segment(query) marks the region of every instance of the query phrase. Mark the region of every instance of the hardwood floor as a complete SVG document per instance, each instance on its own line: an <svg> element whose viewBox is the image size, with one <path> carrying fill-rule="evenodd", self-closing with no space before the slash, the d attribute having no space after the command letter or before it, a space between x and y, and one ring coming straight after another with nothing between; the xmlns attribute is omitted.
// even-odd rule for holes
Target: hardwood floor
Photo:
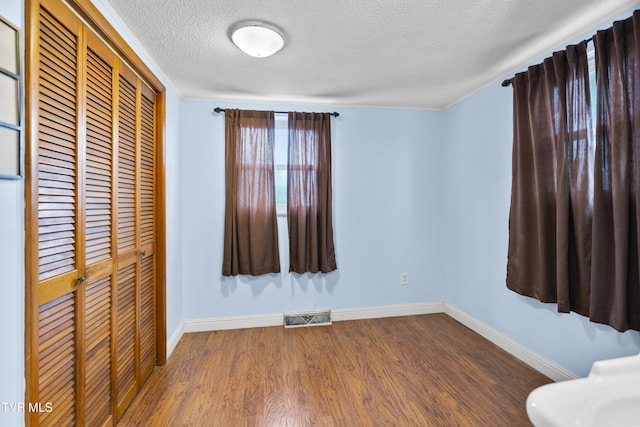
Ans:
<svg viewBox="0 0 640 427"><path fill-rule="evenodd" d="M338 322L330 326L287 329L276 327L185 334L165 366L156 369L117 426L448 426L530 426L525 409L525 400L530 390L552 381L444 314Z"/></svg>

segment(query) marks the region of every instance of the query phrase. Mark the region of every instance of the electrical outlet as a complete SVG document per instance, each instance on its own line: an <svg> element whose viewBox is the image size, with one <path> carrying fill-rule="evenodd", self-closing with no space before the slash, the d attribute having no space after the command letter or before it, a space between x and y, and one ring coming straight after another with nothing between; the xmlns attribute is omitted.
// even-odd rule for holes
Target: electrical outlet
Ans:
<svg viewBox="0 0 640 427"><path fill-rule="evenodd" d="M409 273L407 272L402 272L400 275L400 284L403 285L408 285L409 283Z"/></svg>

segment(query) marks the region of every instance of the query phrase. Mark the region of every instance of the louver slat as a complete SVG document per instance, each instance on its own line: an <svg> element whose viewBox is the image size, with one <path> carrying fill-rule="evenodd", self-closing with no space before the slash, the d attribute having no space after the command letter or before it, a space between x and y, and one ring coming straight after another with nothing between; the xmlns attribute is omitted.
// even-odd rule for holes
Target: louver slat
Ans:
<svg viewBox="0 0 640 427"><path fill-rule="evenodd" d="M148 256L141 261L140 293L141 297L140 306L140 358L141 370L143 378L150 374L155 365L155 334L154 336L155 324L154 273L153 268L154 264L153 260L153 256Z"/></svg>
<svg viewBox="0 0 640 427"><path fill-rule="evenodd" d="M112 376L111 359L111 281L109 276L88 286L86 290L86 400L86 425L90 426L97 425L104 425L111 415L111 380Z"/></svg>
<svg viewBox="0 0 640 427"><path fill-rule="evenodd" d="M141 109L141 153L140 196L140 243L143 245L153 242L154 230L154 147L155 134L154 130L155 126L154 119L154 100L146 96L142 96Z"/></svg>
<svg viewBox="0 0 640 427"><path fill-rule="evenodd" d="M40 16L41 26L40 48L39 103L38 154L40 163L50 166L41 168L38 179L39 193L39 258L38 269L39 279L43 280L75 269L75 260L76 166L75 162L76 148L76 83L75 78L77 41L76 36L69 31L59 22L43 10Z"/></svg>
<svg viewBox="0 0 640 427"><path fill-rule="evenodd" d="M119 128L118 141L118 247L118 252L135 247L135 194L136 188L135 183L136 179L135 160L135 130L136 88L125 79L121 77L119 91L120 98L118 124Z"/></svg>
<svg viewBox="0 0 640 427"><path fill-rule="evenodd" d="M136 317L136 264L121 268L118 273L116 317L117 329L116 345L117 363L116 371L117 385L117 402L119 403L126 397L128 392L136 384L135 369L135 339Z"/></svg>
<svg viewBox="0 0 640 427"><path fill-rule="evenodd" d="M107 64L92 50L88 48L87 69L87 108L86 131L87 144L86 153L86 197L85 201L86 223L86 262L90 264L111 257L111 225L112 190L111 186L112 172L111 160L112 156L112 113L111 84L112 68Z"/></svg>
<svg viewBox="0 0 640 427"><path fill-rule="evenodd" d="M73 295L69 294L40 307L38 316L39 336L39 368L40 402L44 405L51 403L51 412L44 411L40 415L40 425L73 425L75 421L75 379L76 362L75 353L75 307Z"/></svg>
<svg viewBox="0 0 640 427"><path fill-rule="evenodd" d="M155 281L154 270L155 256L153 252L155 231L154 212L154 205L155 197L154 191L155 161L154 157L155 125L155 96L145 85L141 98L140 130L140 247L151 247L146 256L142 258L140 270L140 368L142 377L146 378L152 371L155 365L155 290L154 285Z"/></svg>
<svg viewBox="0 0 640 427"><path fill-rule="evenodd" d="M85 62L85 125L86 145L84 171L84 205L85 267L89 277L86 287L84 301L85 319L83 327L85 332L84 339L85 368L84 377L84 425L112 425L114 420L112 411L114 399L112 383L117 355L112 352L112 327L113 285L112 281L113 265L112 225L113 215L113 134L113 82L115 59L113 53L94 34L88 34Z"/></svg>

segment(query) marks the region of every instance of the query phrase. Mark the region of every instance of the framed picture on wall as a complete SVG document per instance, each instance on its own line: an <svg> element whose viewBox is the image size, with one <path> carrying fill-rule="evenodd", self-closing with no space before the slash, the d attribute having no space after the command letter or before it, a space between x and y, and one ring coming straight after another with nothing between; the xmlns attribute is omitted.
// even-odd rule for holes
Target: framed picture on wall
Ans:
<svg viewBox="0 0 640 427"><path fill-rule="evenodd" d="M0 179L19 179L23 177L22 164L21 136L22 122L22 89L20 37L20 30L2 17L0 17Z"/></svg>

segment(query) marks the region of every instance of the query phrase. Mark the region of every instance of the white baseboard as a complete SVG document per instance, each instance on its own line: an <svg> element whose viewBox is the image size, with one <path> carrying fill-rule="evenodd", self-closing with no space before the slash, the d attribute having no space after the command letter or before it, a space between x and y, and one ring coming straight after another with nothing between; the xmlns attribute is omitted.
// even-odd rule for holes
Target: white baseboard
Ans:
<svg viewBox="0 0 640 427"><path fill-rule="evenodd" d="M282 326L284 321L284 316L281 312L280 314L251 315L243 316L236 316L209 318L184 320L184 332L198 332L222 330L240 329L275 326Z"/></svg>
<svg viewBox="0 0 640 427"><path fill-rule="evenodd" d="M180 322L180 323L176 329L173 333L169 338L167 342L167 359L169 358L175 348L185 332L184 327L184 322Z"/></svg>
<svg viewBox="0 0 640 427"><path fill-rule="evenodd" d="M503 334L477 320L458 309L446 303L440 302L430 302L428 303L402 304L382 306L362 307L332 310L332 321L342 321L441 313L445 313L538 371L555 381L562 381L578 378L575 374L567 370L525 347ZM173 351L183 333L276 326L282 326L284 321L284 313L271 314L221 317L185 320L174 333L167 344L168 350L168 355Z"/></svg>
<svg viewBox="0 0 640 427"><path fill-rule="evenodd" d="M444 312L444 305L440 302L434 302L430 303L400 304L394 305L365 307L331 310L332 317L332 321L339 321L358 320L389 317L393 317L415 315L439 313Z"/></svg>
<svg viewBox="0 0 640 427"><path fill-rule="evenodd" d="M486 325L449 304L444 303L444 312L448 315L480 335L498 346L523 362L555 381L563 381L578 378L576 374L554 363L542 356L525 347L505 335Z"/></svg>
<svg viewBox="0 0 640 427"><path fill-rule="evenodd" d="M434 303L402 304L383 306L363 307L331 310L332 321L360 320L365 319L437 313L440 313L444 311L443 303L436 302ZM240 316L219 317L215 318L193 319L184 321L184 333L222 330L277 326L282 326L284 321L284 313L273 314Z"/></svg>

